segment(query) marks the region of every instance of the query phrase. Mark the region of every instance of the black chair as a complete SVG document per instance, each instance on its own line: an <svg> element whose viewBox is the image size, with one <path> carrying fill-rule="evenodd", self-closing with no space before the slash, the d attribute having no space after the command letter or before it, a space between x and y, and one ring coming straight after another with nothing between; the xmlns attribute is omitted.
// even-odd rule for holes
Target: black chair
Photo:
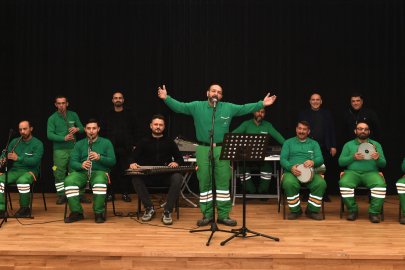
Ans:
<svg viewBox="0 0 405 270"><path fill-rule="evenodd" d="M175 204L175 210L177 213L177 219L179 219L179 197L178 195ZM138 197L138 202L137 219L139 220L141 209L141 200L139 196ZM154 190L163 189L167 189L171 188L166 186L164 187L158 187L152 186L150 187L146 187L149 189L156 189Z"/></svg>
<svg viewBox="0 0 405 270"><path fill-rule="evenodd" d="M45 211L47 211L46 201L45 198L43 186L41 179L41 167L40 165L39 173L37 178L35 178L35 180L30 186L30 207L29 205L30 211L29 216L24 218L34 218L32 215L32 208L34 189L35 184L40 185L41 187L42 194L43 198L44 206ZM17 184L15 183L11 183L13 184L8 184L8 195L10 207L11 210L13 210L13 208L10 193L10 187L17 188Z"/></svg>
<svg viewBox="0 0 405 270"><path fill-rule="evenodd" d="M343 197L341 197L341 205L340 214L340 218L341 220L343 216L344 208ZM359 187L355 188L355 192L357 190L368 190L368 188L364 186L357 186ZM382 206L381 216L381 220L384 221L384 207ZM384 181L385 179L382 173L380 171L379 174L383 177ZM340 177L341 178L344 172L341 172ZM400 210L401 212L401 208L400 206Z"/></svg>
<svg viewBox="0 0 405 270"><path fill-rule="evenodd" d="M283 188L282 187L282 181L283 175L280 182L280 188L281 192L280 197L282 194L283 198L282 197L283 205L283 219L285 219L286 213L285 207L286 201L286 196ZM325 213L324 206L324 202L322 199L322 212L323 220L325 220ZM280 212L281 202L281 198L279 198L278 211L279 214ZM309 188L301 186L300 189L301 190L309 190ZM323 178L323 175L322 176Z"/></svg>

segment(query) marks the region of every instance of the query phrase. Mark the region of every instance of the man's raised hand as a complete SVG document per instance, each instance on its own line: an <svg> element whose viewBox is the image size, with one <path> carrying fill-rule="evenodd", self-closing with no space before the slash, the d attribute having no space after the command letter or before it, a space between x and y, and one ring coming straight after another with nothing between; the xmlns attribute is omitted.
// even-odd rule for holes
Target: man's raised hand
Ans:
<svg viewBox="0 0 405 270"><path fill-rule="evenodd" d="M164 101L167 97L167 92L165 86L166 85L163 85L163 89L159 87L158 90L158 94L159 98L163 99Z"/></svg>
<svg viewBox="0 0 405 270"><path fill-rule="evenodd" d="M266 106L272 105L275 101L277 97L275 95L271 96L270 97L270 93L268 93L266 97L265 97L263 101L263 105Z"/></svg>

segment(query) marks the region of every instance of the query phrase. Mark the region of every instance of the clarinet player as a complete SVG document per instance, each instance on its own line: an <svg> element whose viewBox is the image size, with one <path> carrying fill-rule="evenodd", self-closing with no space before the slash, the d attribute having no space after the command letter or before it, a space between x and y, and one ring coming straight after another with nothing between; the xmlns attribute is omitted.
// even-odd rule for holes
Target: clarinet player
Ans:
<svg viewBox="0 0 405 270"><path fill-rule="evenodd" d="M56 204L60 205L65 203L66 199L64 187L64 183L67 171L70 173L74 172L70 164L71 157L74 146L76 142L76 133L83 133L84 131L83 126L77 114L73 111L67 110L69 104L68 99L64 96L59 95L55 99L55 104L57 111L49 117L47 125L47 136L49 140L53 141L53 156L54 166L52 167L55 180L55 185L58 197ZM80 191L80 199L81 203L91 203L91 200L86 198L84 194L84 189Z"/></svg>
<svg viewBox="0 0 405 270"><path fill-rule="evenodd" d="M109 179L110 168L116 163L116 159L112 143L107 139L97 136L100 128L96 119L89 119L85 126L86 138L77 142L73 150L71 161L71 166L76 171L72 173L65 179L64 188L68 201L69 208L71 212L69 217L65 218L64 223L71 223L84 219L83 210L80 201L79 194L79 190L85 187L87 182L93 191L93 210L95 214L95 223L104 223L105 219L103 215L105 208L105 202L107 190L107 186ZM87 173L91 170L90 174Z"/></svg>

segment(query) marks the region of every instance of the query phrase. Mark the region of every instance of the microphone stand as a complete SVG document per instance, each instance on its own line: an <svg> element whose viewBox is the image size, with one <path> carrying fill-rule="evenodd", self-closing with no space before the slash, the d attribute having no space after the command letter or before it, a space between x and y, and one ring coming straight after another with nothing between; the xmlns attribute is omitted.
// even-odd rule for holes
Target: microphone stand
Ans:
<svg viewBox="0 0 405 270"><path fill-rule="evenodd" d="M212 123L212 129L209 131L211 132L209 137L210 139L210 143L209 158L211 161L211 165L212 187L212 193L213 199L212 203L213 211L213 221L214 222L210 223L211 227L210 229L196 230L191 230L190 233L197 232L211 231L211 234L207 243L206 242L206 246L209 246L214 233L218 231L230 233L235 233L233 232L219 229L216 223L215 218L216 196L215 173L214 175L215 169L215 161L213 148L214 130L216 107L217 102L215 100L214 102L213 112Z"/></svg>
<svg viewBox="0 0 405 270"><path fill-rule="evenodd" d="M8 191L8 148L10 143L11 137L14 132L12 129L10 129L8 141L5 149L3 150L4 156L2 156L6 158L5 165L5 178L4 189L5 205L5 209L3 219L0 224L0 229L5 221L6 222L7 222L8 214L7 210L8 208L8 197L7 199Z"/></svg>

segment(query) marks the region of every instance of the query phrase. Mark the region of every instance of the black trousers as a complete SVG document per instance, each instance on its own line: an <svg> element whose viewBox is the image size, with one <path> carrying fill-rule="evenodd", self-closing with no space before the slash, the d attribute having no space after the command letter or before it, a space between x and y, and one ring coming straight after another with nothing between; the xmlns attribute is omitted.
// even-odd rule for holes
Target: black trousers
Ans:
<svg viewBox="0 0 405 270"><path fill-rule="evenodd" d="M154 207L152 202L148 191L146 186L155 187L163 187L170 186L167 196L167 201L165 206L165 210L172 212L175 202L179 194L183 179L182 175L178 173L173 173L171 174L167 174L147 176L137 175L132 177L132 181L135 189L145 208Z"/></svg>
<svg viewBox="0 0 405 270"><path fill-rule="evenodd" d="M116 163L111 169L111 187L114 192L116 192L119 188L122 193L129 192L130 188L130 178L125 176L125 171L130 168L129 167L129 158L131 153L125 148L127 147L116 147L114 148L116 159Z"/></svg>

